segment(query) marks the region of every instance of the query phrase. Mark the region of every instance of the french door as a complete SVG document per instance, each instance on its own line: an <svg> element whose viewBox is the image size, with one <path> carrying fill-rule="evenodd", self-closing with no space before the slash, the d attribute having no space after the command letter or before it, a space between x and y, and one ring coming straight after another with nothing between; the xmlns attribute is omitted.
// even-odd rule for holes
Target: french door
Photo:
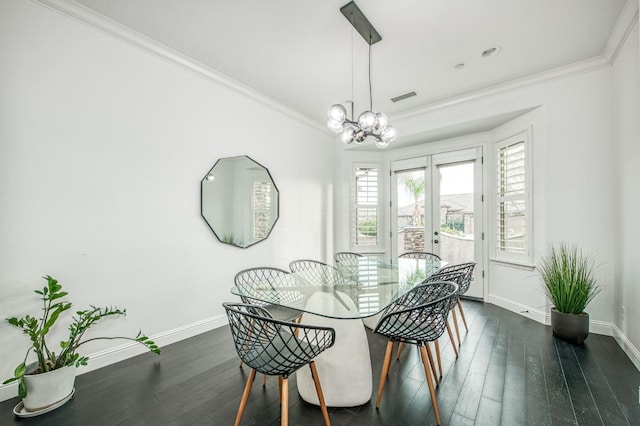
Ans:
<svg viewBox="0 0 640 426"><path fill-rule="evenodd" d="M391 254L395 257L407 251L424 251L435 253L450 264L476 262L475 276L471 286L465 296L483 299L483 288L482 267L483 263L482 200L482 152L480 147L464 150L391 162Z"/></svg>

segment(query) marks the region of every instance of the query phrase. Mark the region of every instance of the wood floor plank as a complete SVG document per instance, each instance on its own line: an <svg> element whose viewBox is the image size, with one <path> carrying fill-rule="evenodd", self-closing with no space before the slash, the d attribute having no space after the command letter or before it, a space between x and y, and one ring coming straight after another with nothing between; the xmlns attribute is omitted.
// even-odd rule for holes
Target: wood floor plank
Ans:
<svg viewBox="0 0 640 426"><path fill-rule="evenodd" d="M591 342L585 342L585 345L574 347L574 352L582 370L590 392L594 400L598 411L605 424L625 424L627 420L601 369L599 364L595 359L595 355L591 349Z"/></svg>
<svg viewBox="0 0 640 426"><path fill-rule="evenodd" d="M572 425L576 425L577 421L570 397L561 363L554 343L548 344L540 344L540 351L544 369L544 376L547 389L547 394L549 405L549 413L552 420L553 424ZM555 340L549 329L546 337L550 343Z"/></svg>
<svg viewBox="0 0 640 426"><path fill-rule="evenodd" d="M508 327L500 322L494 341L489 361L485 380L482 392L482 396L496 401L501 402L503 397L504 387L504 377L506 370L506 366L509 332Z"/></svg>
<svg viewBox="0 0 640 426"><path fill-rule="evenodd" d="M482 397L479 406L478 411L475 418L475 425L499 425L500 423L502 408L502 403L489 398Z"/></svg>
<svg viewBox="0 0 640 426"><path fill-rule="evenodd" d="M591 335L587 342L597 359L598 364L603 373L603 376L618 404L622 413L631 425L640 425L640 404L638 404L638 384L640 381L640 371L637 370L611 337Z"/></svg>
<svg viewBox="0 0 640 426"><path fill-rule="evenodd" d="M602 419L591 394L588 389L588 385L578 362L572 345L559 339L554 339L560 360L578 424L582 425L597 424L604 424Z"/></svg>
<svg viewBox="0 0 640 426"><path fill-rule="evenodd" d="M505 378L503 391L502 404L501 423L507 425L516 425L524 424L525 418L525 400L524 396L525 392L524 342L521 330L517 326L517 322L514 318L510 331L507 352L507 359L505 371Z"/></svg>

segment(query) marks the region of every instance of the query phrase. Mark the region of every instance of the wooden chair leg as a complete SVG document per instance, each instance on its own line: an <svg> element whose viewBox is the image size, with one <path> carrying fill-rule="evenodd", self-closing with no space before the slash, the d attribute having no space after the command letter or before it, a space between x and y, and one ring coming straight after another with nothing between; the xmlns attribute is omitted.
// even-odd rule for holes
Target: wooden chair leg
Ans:
<svg viewBox="0 0 640 426"><path fill-rule="evenodd" d="M278 376L279 388L280 403L282 403L282 398L281 400L282 394L282 384L283 380L282 376Z"/></svg>
<svg viewBox="0 0 640 426"><path fill-rule="evenodd" d="M300 324L302 319L302 314L298 316L292 321L299 324ZM294 331L295 338L299 336L299 328L296 328Z"/></svg>
<svg viewBox="0 0 640 426"><path fill-rule="evenodd" d="M379 408L380 403L385 383L388 372L392 354L393 350L393 341L388 341L387 345L380 381L378 392L376 400L376 408Z"/></svg>
<svg viewBox="0 0 640 426"><path fill-rule="evenodd" d="M399 360L402 350L403 346L403 342L401 341L400 341L398 347L398 349L397 353L396 360Z"/></svg>
<svg viewBox="0 0 640 426"><path fill-rule="evenodd" d="M262 386L265 387L266 385L266 381L267 377L264 373L263 375L262 382Z"/></svg>
<svg viewBox="0 0 640 426"><path fill-rule="evenodd" d="M282 379L281 402L281 426L288 426L288 378L284 377Z"/></svg>
<svg viewBox="0 0 640 426"><path fill-rule="evenodd" d="M439 345L439 339L436 339L434 343L435 344L436 354L439 371L439 379L442 380L443 374L441 356Z"/></svg>
<svg viewBox="0 0 640 426"><path fill-rule="evenodd" d="M457 316L455 312L455 309L451 309L452 316L455 330L458 342L458 347L462 346L461 345L461 339L458 324Z"/></svg>
<svg viewBox="0 0 640 426"><path fill-rule="evenodd" d="M429 367L427 364L428 360L428 356L426 351L425 346L421 345L420 347L420 351L429 388L429 390L436 419L437 424L440 425L441 423L438 404L437 403L433 381L431 376L431 372Z"/></svg>
<svg viewBox="0 0 640 426"><path fill-rule="evenodd" d="M321 409L326 426L330 426L330 421L329 417L320 382L316 367L314 361L311 361L309 365L311 370L312 377L316 388L316 392L319 400Z"/></svg>
<svg viewBox="0 0 640 426"><path fill-rule="evenodd" d="M234 425L239 426L247 403L253 382L255 378L256 371L255 369L251 369L243 394L238 411L235 421Z"/></svg>
<svg viewBox="0 0 640 426"><path fill-rule="evenodd" d="M451 329L449 324L447 321L446 328L446 329L450 338L451 343L457 360L458 357L458 353L457 349Z"/></svg>
<svg viewBox="0 0 640 426"><path fill-rule="evenodd" d="M463 322L464 326L467 332L468 332L468 327L466 321L462 304L460 300L461 299L458 299L457 303Z"/></svg>
<svg viewBox="0 0 640 426"><path fill-rule="evenodd" d="M435 377L435 382L436 386L439 386L439 379L437 376L436 368L434 362L432 354L430 347L426 341L424 345L426 349L430 366L433 373L434 379Z"/></svg>

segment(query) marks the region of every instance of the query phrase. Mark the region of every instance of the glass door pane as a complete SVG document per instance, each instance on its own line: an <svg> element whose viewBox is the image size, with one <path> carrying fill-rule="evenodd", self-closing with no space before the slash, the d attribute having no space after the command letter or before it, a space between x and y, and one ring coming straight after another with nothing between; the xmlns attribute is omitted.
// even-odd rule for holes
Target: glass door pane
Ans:
<svg viewBox="0 0 640 426"><path fill-rule="evenodd" d="M433 193L433 233L435 253L451 265L469 262L476 262L475 275L470 288L464 296L483 298L482 259L483 251L482 247L481 218L482 213L481 198L482 178L480 157L474 152L469 152L469 156L462 153L441 154L434 156L433 179L434 184Z"/></svg>
<svg viewBox="0 0 640 426"><path fill-rule="evenodd" d="M449 165L441 165L437 167L440 179L439 204L439 218L438 225L440 237L438 246L441 257L452 264L474 261L474 181L473 177L474 161Z"/></svg>
<svg viewBox="0 0 640 426"><path fill-rule="evenodd" d="M426 171L425 167L420 169L398 171L395 173L396 195L395 206L397 206L395 228L396 246L395 256L410 251L430 251L431 247L430 240L425 244L425 225L427 221L425 218Z"/></svg>

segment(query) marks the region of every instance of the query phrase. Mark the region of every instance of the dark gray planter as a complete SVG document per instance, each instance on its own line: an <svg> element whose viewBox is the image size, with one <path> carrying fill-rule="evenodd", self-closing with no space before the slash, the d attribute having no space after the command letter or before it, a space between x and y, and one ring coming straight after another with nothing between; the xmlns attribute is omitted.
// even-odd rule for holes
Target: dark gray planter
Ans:
<svg viewBox="0 0 640 426"><path fill-rule="evenodd" d="M555 308L551 308L551 324L553 332L553 336L557 337L570 343L576 345L582 344L587 337L589 332L589 316L587 313L577 314L570 314L559 312Z"/></svg>

